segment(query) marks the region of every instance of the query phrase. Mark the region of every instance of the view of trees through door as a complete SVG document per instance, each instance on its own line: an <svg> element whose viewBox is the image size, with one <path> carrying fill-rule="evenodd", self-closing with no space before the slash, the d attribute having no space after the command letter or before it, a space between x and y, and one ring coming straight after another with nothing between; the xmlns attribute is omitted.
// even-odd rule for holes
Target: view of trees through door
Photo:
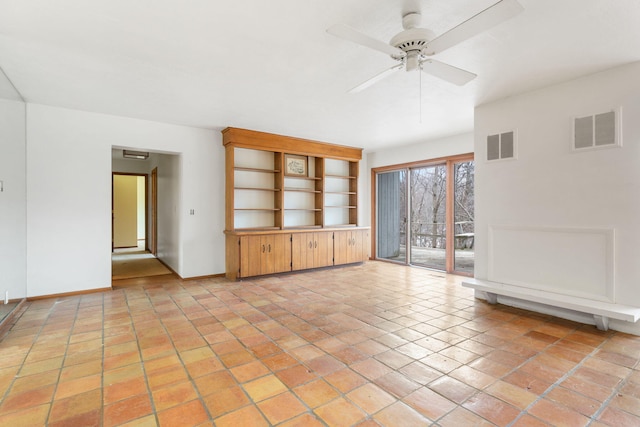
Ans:
<svg viewBox="0 0 640 427"><path fill-rule="evenodd" d="M428 163L376 171L376 248L377 258L446 271L473 275L474 264L474 163L471 156L464 156Z"/></svg>
<svg viewBox="0 0 640 427"><path fill-rule="evenodd" d="M410 188L409 199L410 211L409 215L410 221L410 240L411 244L410 263L440 270L446 270L446 189L446 165L436 165L410 169Z"/></svg>
<svg viewBox="0 0 640 427"><path fill-rule="evenodd" d="M454 244L454 271L473 274L474 270L474 177L475 169L473 160L464 162L454 163L453 167L454 175L454 186L453 190L454 206L454 222L453 226Z"/></svg>

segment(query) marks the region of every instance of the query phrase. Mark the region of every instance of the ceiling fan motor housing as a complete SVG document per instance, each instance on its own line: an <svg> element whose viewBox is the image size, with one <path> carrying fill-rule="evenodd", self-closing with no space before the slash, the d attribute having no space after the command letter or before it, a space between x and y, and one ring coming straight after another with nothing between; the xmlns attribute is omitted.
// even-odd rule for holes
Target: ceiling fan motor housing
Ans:
<svg viewBox="0 0 640 427"><path fill-rule="evenodd" d="M421 28L410 28L394 36L390 41L390 45L400 49L406 53L406 70L411 71L418 68L420 57L420 52L430 40L432 40L435 36L433 32L427 29ZM394 60L401 60L403 58L391 55Z"/></svg>

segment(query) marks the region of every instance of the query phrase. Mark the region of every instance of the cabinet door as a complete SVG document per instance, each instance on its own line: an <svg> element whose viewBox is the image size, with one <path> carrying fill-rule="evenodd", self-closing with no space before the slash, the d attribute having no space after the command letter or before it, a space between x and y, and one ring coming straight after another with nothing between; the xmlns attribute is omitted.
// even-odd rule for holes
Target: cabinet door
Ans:
<svg viewBox="0 0 640 427"><path fill-rule="evenodd" d="M314 264L313 237L313 233L292 233L291 258L292 271L301 270L311 268L313 268Z"/></svg>
<svg viewBox="0 0 640 427"><path fill-rule="evenodd" d="M239 277L248 277L283 272L291 270L291 244L290 239L291 235L287 234L276 234L272 235L248 236L240 236L240 270Z"/></svg>
<svg viewBox="0 0 640 427"><path fill-rule="evenodd" d="M354 230L336 231L334 234L334 261L335 265L362 262L368 260L368 230L364 229L365 230Z"/></svg>
<svg viewBox="0 0 640 427"><path fill-rule="evenodd" d="M319 232L313 234L314 258L314 267L324 267L333 265L333 232Z"/></svg>
<svg viewBox="0 0 640 427"><path fill-rule="evenodd" d="M264 272L263 274L277 273L282 272L291 271L291 234L277 234L271 236L271 246L269 246L268 251L269 266L272 271L269 273Z"/></svg>
<svg viewBox="0 0 640 427"><path fill-rule="evenodd" d="M349 250L350 246L349 242L350 238L350 231L334 231L334 264L337 265L345 264L349 263Z"/></svg>
<svg viewBox="0 0 640 427"><path fill-rule="evenodd" d="M368 260L368 256L369 236L368 230L352 230L352 245L349 247L353 250L350 251L351 258L350 262L363 262Z"/></svg>
<svg viewBox="0 0 640 427"><path fill-rule="evenodd" d="M261 242L261 236L240 236L240 270L239 277L246 277L261 275L261 264L260 260L262 255L261 250L262 249Z"/></svg>
<svg viewBox="0 0 640 427"><path fill-rule="evenodd" d="M264 235L260 237L260 256L259 260L260 270L260 274L271 274L275 272L275 261L272 255L274 249L275 243L274 235Z"/></svg>

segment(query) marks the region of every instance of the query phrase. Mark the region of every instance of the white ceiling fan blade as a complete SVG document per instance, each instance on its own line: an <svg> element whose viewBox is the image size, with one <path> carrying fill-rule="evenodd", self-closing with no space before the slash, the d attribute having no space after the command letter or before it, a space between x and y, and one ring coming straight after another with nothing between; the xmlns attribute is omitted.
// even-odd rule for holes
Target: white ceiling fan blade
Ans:
<svg viewBox="0 0 640 427"><path fill-rule="evenodd" d="M394 72L398 70L403 68L404 64L400 63L390 68L385 70L378 74L355 87L348 91L348 93L356 93L361 91L392 74Z"/></svg>
<svg viewBox="0 0 640 427"><path fill-rule="evenodd" d="M478 75L433 59L429 59L421 63L421 69L426 73L430 74L454 84L461 86L474 79Z"/></svg>
<svg viewBox="0 0 640 427"><path fill-rule="evenodd" d="M364 46L387 54L392 56L401 58L405 56L405 52L400 49L366 35L344 24L337 24L327 29L327 32L332 35Z"/></svg>
<svg viewBox="0 0 640 427"><path fill-rule="evenodd" d="M428 43L421 53L426 56L430 56L443 51L484 31L520 13L524 8L515 0L502 0L497 3L482 11Z"/></svg>

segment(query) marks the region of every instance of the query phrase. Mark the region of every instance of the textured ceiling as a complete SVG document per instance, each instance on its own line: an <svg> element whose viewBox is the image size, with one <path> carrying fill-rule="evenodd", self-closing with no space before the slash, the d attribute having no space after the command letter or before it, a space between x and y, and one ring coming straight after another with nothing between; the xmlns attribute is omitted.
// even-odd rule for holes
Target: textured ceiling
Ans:
<svg viewBox="0 0 640 427"><path fill-rule="evenodd" d="M401 12L421 8L423 15L422 25L440 34L491 5L497 0L236 0L232 1L180 0L0 0L0 66L28 102L221 130L228 125L362 147L369 150L467 132L473 129L473 109L476 105L634 61L640 60L640 2L633 0L519 0L525 10L516 17L437 55L437 59L478 74L475 80L460 88L425 74L399 72L358 94L347 94L349 89L394 64L388 56L326 34L326 29L337 22L346 24L385 42L401 30Z"/></svg>

